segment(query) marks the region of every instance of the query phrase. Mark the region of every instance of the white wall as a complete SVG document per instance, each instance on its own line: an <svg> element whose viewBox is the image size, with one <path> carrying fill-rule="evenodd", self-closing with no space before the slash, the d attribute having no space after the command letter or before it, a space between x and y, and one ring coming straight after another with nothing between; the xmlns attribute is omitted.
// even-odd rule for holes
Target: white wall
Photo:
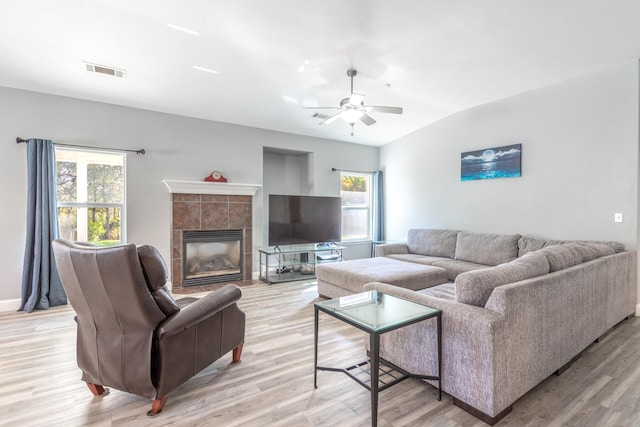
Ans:
<svg viewBox="0 0 640 427"><path fill-rule="evenodd" d="M380 148L380 167L385 171L387 240L403 240L409 227L455 228L482 232L517 233L562 239L599 239L620 241L635 249L638 241L638 174L639 66L636 61L598 73L519 95L456 114ZM0 176L4 208L0 216L0 232L4 242L0 247L0 300L19 298L25 233L26 147L15 143L15 136L49 138L55 141L95 146L147 149L147 156L127 155L128 241L156 245L165 258L169 258L170 197L161 179L201 179L215 169L221 170L232 182L263 184L263 146L314 153L307 171L314 195L338 194L339 176L330 169L375 170L378 166L378 149L363 146L163 114L0 87ZM522 178L460 182L460 152L514 143L523 143L523 174ZM259 191L254 208L254 247L263 245L262 195ZM623 212L624 223L613 223L613 212Z"/></svg>
<svg viewBox="0 0 640 427"><path fill-rule="evenodd" d="M4 241L0 248L0 300L19 298L25 233L26 203L26 147L15 143L16 136L46 138L62 143L134 149L146 148L146 156L127 154L127 238L129 242L155 245L166 259L170 259L170 195L162 183L162 179L201 180L213 170L220 170L232 183L263 184L263 146L312 152L313 162L309 170L312 175L316 194L330 194L340 187L331 167L376 169L378 161L378 148L301 136L165 114L0 87L0 165L3 209L0 218L0 234ZM255 197L253 246L262 246L262 191Z"/></svg>
<svg viewBox="0 0 640 427"><path fill-rule="evenodd" d="M382 147L380 157L386 180L386 222L388 239L404 240L408 229L416 227L453 228L481 232L518 233L558 239L592 239L621 241L629 248L637 248L638 196L638 136L639 130L638 63L634 61L611 69L522 94L458 113ZM460 182L460 154L464 152L522 142L522 178ZM614 223L614 212L623 212L623 223Z"/></svg>

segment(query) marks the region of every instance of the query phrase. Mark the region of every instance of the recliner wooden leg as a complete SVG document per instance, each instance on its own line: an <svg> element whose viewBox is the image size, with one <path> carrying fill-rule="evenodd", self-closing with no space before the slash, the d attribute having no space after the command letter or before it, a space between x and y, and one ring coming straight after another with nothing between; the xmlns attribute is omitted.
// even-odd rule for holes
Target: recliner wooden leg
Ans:
<svg viewBox="0 0 640 427"><path fill-rule="evenodd" d="M155 399L152 404L151 410L147 412L146 416L153 417L157 416L161 412L165 405L168 399L168 395L166 395L159 399Z"/></svg>
<svg viewBox="0 0 640 427"><path fill-rule="evenodd" d="M236 363L240 362L241 355L243 347L243 344L240 344L240 345L233 349L232 352L232 363Z"/></svg>
<svg viewBox="0 0 640 427"><path fill-rule="evenodd" d="M87 382L86 383L91 392L96 396L105 395L109 393L109 388L105 389L102 385L100 385Z"/></svg>

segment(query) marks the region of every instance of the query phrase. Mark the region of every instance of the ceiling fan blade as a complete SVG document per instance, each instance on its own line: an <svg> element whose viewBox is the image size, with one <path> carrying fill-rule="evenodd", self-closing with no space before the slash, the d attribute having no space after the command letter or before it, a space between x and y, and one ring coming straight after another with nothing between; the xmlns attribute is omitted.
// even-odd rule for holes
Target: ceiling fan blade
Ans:
<svg viewBox="0 0 640 427"><path fill-rule="evenodd" d="M330 117L329 115L318 113L314 113L312 116L312 117L317 118L323 120L325 120Z"/></svg>
<svg viewBox="0 0 640 427"><path fill-rule="evenodd" d="M349 103L352 105L360 105L363 103L365 96L361 94L353 93L352 93L349 99Z"/></svg>
<svg viewBox="0 0 640 427"><path fill-rule="evenodd" d="M318 110L331 109L340 109L340 107L304 107L304 109Z"/></svg>
<svg viewBox="0 0 640 427"><path fill-rule="evenodd" d="M328 124L329 124L338 119L339 118L341 113L328 117L327 119L326 119L320 122L319 125Z"/></svg>
<svg viewBox="0 0 640 427"><path fill-rule="evenodd" d="M378 112L385 113L398 114L402 114L404 110L400 107L380 106L365 106L364 109L368 112Z"/></svg>
<svg viewBox="0 0 640 427"><path fill-rule="evenodd" d="M372 118L372 117L365 113L363 113L359 119L362 122L368 126L372 125L376 123L376 120Z"/></svg>

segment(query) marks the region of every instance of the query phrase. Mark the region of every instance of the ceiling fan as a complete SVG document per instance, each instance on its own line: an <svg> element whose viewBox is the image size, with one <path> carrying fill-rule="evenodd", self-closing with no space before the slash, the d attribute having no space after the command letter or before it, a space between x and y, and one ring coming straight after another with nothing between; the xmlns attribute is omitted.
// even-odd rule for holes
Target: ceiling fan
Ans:
<svg viewBox="0 0 640 427"><path fill-rule="evenodd" d="M357 69L349 69L346 74L351 80L351 89L350 96L341 100L339 106L331 107L306 107L307 109L318 110L340 110L333 115L315 114L313 117L324 119L319 124L328 124L340 118L341 118L351 126L351 136L353 136L353 129L356 122L360 121L369 126L375 124L376 120L367 113L374 112L397 114L402 114L403 110L401 107L381 106L372 106L364 105L364 101L365 95L354 93L353 88L353 79L357 74Z"/></svg>

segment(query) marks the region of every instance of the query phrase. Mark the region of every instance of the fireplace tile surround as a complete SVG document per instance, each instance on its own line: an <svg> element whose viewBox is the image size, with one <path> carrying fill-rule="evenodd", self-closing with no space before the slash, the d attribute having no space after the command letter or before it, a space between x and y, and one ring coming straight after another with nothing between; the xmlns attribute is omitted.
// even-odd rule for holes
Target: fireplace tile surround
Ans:
<svg viewBox="0 0 640 427"><path fill-rule="evenodd" d="M171 268L172 290L183 289L183 232L197 230L242 230L243 240L243 280L251 280L253 267L252 220L253 198L260 186L244 184L218 184L198 182L178 181L163 181L171 193L171 239L172 257Z"/></svg>

